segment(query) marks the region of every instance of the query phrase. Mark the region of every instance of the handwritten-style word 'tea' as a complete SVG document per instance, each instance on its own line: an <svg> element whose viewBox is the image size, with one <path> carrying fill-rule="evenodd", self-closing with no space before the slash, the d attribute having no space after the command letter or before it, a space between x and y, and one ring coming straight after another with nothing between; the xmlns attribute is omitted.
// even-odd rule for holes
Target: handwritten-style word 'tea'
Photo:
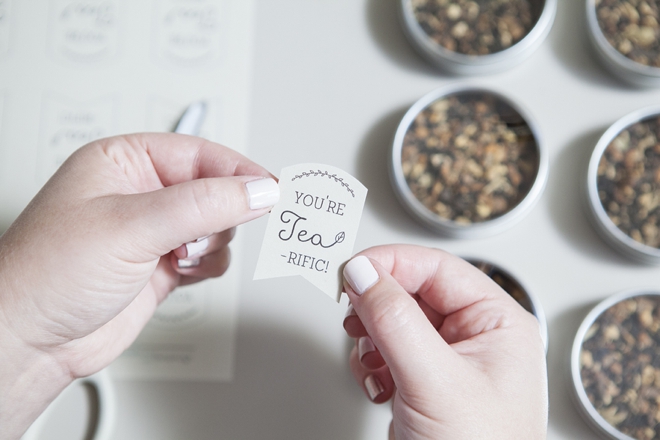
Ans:
<svg viewBox="0 0 660 440"><path fill-rule="evenodd" d="M329 248L344 241L345 237L345 233L343 231L336 234L333 242L324 242L322 236L317 233L308 237L309 234L307 230L299 228L298 224L307 220L307 218L301 216L290 210L287 210L282 212L280 219L282 223L287 224L292 223L290 229L288 228L280 230L278 236L283 241L289 241L298 229L296 236L299 242L308 242L315 246L320 246L323 248Z"/></svg>

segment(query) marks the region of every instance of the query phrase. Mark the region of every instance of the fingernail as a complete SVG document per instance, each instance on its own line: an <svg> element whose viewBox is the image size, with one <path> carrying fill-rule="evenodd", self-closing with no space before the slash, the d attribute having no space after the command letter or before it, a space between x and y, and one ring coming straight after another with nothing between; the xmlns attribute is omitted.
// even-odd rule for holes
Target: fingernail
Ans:
<svg viewBox="0 0 660 440"><path fill-rule="evenodd" d="M345 266L343 272L344 276L349 284L358 295L361 295L375 284L379 279L379 275L367 257L363 256L358 256L349 261Z"/></svg>
<svg viewBox="0 0 660 440"><path fill-rule="evenodd" d="M199 266L200 263L200 259L192 259L190 260L186 259L179 259L178 262L178 267L181 268L191 268Z"/></svg>
<svg viewBox="0 0 660 440"><path fill-rule="evenodd" d="M358 354L360 361L367 354L375 351L376 349L375 345L374 345L372 340L369 336L365 336L358 339Z"/></svg>
<svg viewBox="0 0 660 440"><path fill-rule="evenodd" d="M199 239L193 242L186 243L187 257L185 258L190 258L201 253L207 249L209 245L209 241L207 237L202 239Z"/></svg>
<svg viewBox="0 0 660 440"><path fill-rule="evenodd" d="M277 182L271 178L267 178L263 179L255 180L246 183L246 187L249 197L249 207L253 210L264 208L272 206L277 203L280 197L280 191Z"/></svg>
<svg viewBox="0 0 660 440"><path fill-rule="evenodd" d="M343 328L348 332L350 328L349 327L354 320L359 320L357 314L352 306L353 305L349 305L343 321L342 324Z"/></svg>
<svg viewBox="0 0 660 440"><path fill-rule="evenodd" d="M384 392L383 385L377 377L373 375L370 375L365 378L364 383L366 389L368 393L371 400L374 401L378 396Z"/></svg>

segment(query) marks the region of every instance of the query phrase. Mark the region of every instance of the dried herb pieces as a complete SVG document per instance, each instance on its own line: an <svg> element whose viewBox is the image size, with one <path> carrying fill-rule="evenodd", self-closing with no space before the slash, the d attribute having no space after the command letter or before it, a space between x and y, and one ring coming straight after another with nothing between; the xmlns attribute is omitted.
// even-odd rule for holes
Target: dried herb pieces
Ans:
<svg viewBox="0 0 660 440"><path fill-rule="evenodd" d="M524 308L527 312L534 314L534 309L527 293L517 281L508 274L501 270L497 266L480 261L469 260L470 263L487 275Z"/></svg>
<svg viewBox="0 0 660 440"><path fill-rule="evenodd" d="M518 112L500 99L490 94L479 92L462 92L439 99L420 112L410 126L404 138L402 152L402 169L408 185L415 197L429 210L441 218L461 224L468 224L482 222L496 218L508 212L523 199L531 187L537 174L539 159L537 144L530 128Z"/></svg>
<svg viewBox="0 0 660 440"><path fill-rule="evenodd" d="M411 0L410 4L416 19L424 31L434 42L450 51L470 55L485 55L501 51L515 44L527 35L538 19L541 1L533 0Z"/></svg>
<svg viewBox="0 0 660 440"><path fill-rule="evenodd" d="M611 220L619 229L639 243L656 248L660 247L660 118L654 117L635 124L622 131L607 147L599 163L597 182L598 193L603 207Z"/></svg>
<svg viewBox="0 0 660 440"><path fill-rule="evenodd" d="M636 439L651 439L660 437L660 349L660 296L639 296L619 302L602 313L586 333L582 347L580 358L581 382L592 405L607 422L623 433Z"/></svg>
<svg viewBox="0 0 660 440"><path fill-rule="evenodd" d="M660 27L658 23L660 19L660 13L659 2L652 0L643 1L637 0L596 0L596 14L599 26L610 45L622 54L634 61L647 66L660 67Z"/></svg>

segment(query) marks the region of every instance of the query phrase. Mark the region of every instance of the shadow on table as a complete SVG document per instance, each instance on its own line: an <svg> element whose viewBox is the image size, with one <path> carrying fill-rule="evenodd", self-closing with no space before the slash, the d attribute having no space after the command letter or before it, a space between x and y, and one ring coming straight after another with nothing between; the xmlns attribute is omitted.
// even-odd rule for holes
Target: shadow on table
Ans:
<svg viewBox="0 0 660 440"><path fill-rule="evenodd" d="M257 327L243 328L239 333L237 359L242 371L236 371L236 381L239 388L247 391L247 396L237 403L241 409L233 409L237 414L259 413L258 429L252 426L255 422L252 417L245 417L240 433L254 432L254 436L248 435L231 436L227 438L264 438L263 433L269 432L269 439L320 439L359 438L363 427L363 413L354 410L369 403L356 385L348 367L347 356L338 358L315 342L291 329ZM351 406L346 405L347 400L352 402Z"/></svg>
<svg viewBox="0 0 660 440"><path fill-rule="evenodd" d="M550 173L547 191L550 199L550 218L562 233L568 245L589 257L600 261L633 266L634 264L622 256L604 242L597 232L589 216L586 193L586 179L589 160L595 146L606 127L579 136L566 145L556 158L555 163L551 164L551 169L555 171Z"/></svg>
<svg viewBox="0 0 660 440"><path fill-rule="evenodd" d="M398 126L407 110L407 107L394 110L381 117L368 131L361 142L359 155L357 159L357 177L369 190L366 204L390 228L408 233L415 233L420 236L438 240L438 235L434 234L407 213L395 194L389 176L389 166L394 136Z"/></svg>
<svg viewBox="0 0 660 440"><path fill-rule="evenodd" d="M585 1L566 0L559 2L556 19L550 35L549 42L553 51L559 60L563 64L575 75L588 82L615 88L633 88L618 80L609 73L599 60L589 38L586 18Z"/></svg>
<svg viewBox="0 0 660 440"><path fill-rule="evenodd" d="M138 382L124 382L139 399L122 402L124 412L139 412L142 423L131 430L129 438L152 438L175 439L179 438L212 439L277 440L308 439L329 440L362 438L364 429L365 415L361 409L370 404L356 384L348 368L347 357L334 355L314 341L295 329L275 325L260 324L240 327L236 344L236 368L233 381L228 383L196 382L162 382L157 384ZM150 432L135 432L142 425L149 428Z"/></svg>
<svg viewBox="0 0 660 440"><path fill-rule="evenodd" d="M596 440L601 438L590 429L588 425L582 420L577 408L572 400L572 382L570 370L570 357L573 340L582 321L589 311L595 306L596 302L575 307L560 314L548 324L552 330L548 355L549 405L549 421L550 429L556 434L560 434L560 438L590 440Z"/></svg>
<svg viewBox="0 0 660 440"><path fill-rule="evenodd" d="M447 76L434 68L425 61L408 42L402 29L398 15L398 11L400 0L370 0L366 2L367 12L367 22L368 28L372 37L385 55L397 64L409 70L429 75L438 76Z"/></svg>

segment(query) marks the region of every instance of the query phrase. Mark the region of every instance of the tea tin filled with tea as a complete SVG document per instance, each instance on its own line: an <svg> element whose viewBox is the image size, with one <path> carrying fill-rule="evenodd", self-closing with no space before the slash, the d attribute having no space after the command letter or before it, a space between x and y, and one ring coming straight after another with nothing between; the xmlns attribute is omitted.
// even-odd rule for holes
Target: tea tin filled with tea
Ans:
<svg viewBox="0 0 660 440"><path fill-rule="evenodd" d="M628 257L644 263L660 264L660 105L639 110L625 116L616 122L602 135L595 148L590 161L587 176L587 191L591 217L602 237L614 248Z"/></svg>
<svg viewBox="0 0 660 440"><path fill-rule="evenodd" d="M539 323L539 330L546 352L548 348L548 327L544 311L538 298L527 289L509 272L496 265L477 258L466 258L467 261L487 275L515 300L527 311L536 317Z"/></svg>
<svg viewBox="0 0 660 440"><path fill-rule="evenodd" d="M420 0L400 0L400 15L405 34L418 52L434 65L450 73L459 74L482 74L504 70L518 64L531 54L543 41L550 31L556 12L557 0L488 0L484 1L458 0L452 1Z"/></svg>
<svg viewBox="0 0 660 440"><path fill-rule="evenodd" d="M657 36L660 32L660 5L655 1L607 0L586 0L586 15L590 38L595 49L606 68L617 77L631 84L646 86L660 86L660 40Z"/></svg>
<svg viewBox="0 0 660 440"><path fill-rule="evenodd" d="M396 132L391 155L390 174L395 191L405 208L415 217L431 229L452 237L481 237L498 233L510 227L525 216L538 200L546 183L548 171L548 158L533 120L517 105L498 93L480 88L455 86L436 90L424 96L413 105L404 116Z"/></svg>
<svg viewBox="0 0 660 440"><path fill-rule="evenodd" d="M641 290L620 293L601 302L586 317L579 328L574 341L571 354L571 372L575 401L584 418L598 432L614 439L655 439L660 435L660 345L660 291Z"/></svg>

